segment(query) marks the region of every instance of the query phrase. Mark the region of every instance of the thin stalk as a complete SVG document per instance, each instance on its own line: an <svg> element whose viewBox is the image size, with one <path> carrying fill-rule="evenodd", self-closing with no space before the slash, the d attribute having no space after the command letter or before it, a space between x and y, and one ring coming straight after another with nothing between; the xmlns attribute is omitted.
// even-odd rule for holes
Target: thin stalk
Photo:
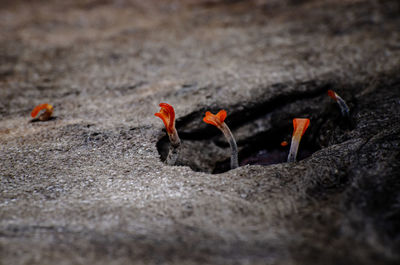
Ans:
<svg viewBox="0 0 400 265"><path fill-rule="evenodd" d="M218 128L222 131L225 137L229 143L231 150L231 159L230 163L231 165L231 169L237 168L239 166L238 163L238 152L237 145L232 133L227 125L223 122Z"/></svg>
<svg viewBox="0 0 400 265"><path fill-rule="evenodd" d="M336 101L340 108L343 117L349 118L350 116L349 112L349 108L346 103L344 99L339 96L336 92L332 90L328 90L328 94L332 99Z"/></svg>
<svg viewBox="0 0 400 265"><path fill-rule="evenodd" d="M336 95L337 99L337 102L341 110L342 116L349 118L348 117L350 116L349 112L349 108L346 103L340 96Z"/></svg>
<svg viewBox="0 0 400 265"><path fill-rule="evenodd" d="M293 135L292 138L291 145L289 153L287 162L295 162L296 160L297 155L299 146L301 139L301 135L299 138L299 135Z"/></svg>
<svg viewBox="0 0 400 265"><path fill-rule="evenodd" d="M175 128L171 134L168 134L170 141L169 153L168 153L166 161L166 164L172 166L173 164L174 166L179 155L180 150L180 146L181 142L177 132Z"/></svg>

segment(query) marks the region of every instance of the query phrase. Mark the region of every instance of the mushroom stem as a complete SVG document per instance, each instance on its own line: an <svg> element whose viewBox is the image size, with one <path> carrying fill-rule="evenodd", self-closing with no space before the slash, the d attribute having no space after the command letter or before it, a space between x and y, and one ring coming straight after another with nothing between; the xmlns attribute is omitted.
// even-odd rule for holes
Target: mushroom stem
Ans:
<svg viewBox="0 0 400 265"><path fill-rule="evenodd" d="M349 108L346 103L341 97L337 95L337 102L341 110L342 116L344 116L348 118L350 116L349 112Z"/></svg>
<svg viewBox="0 0 400 265"><path fill-rule="evenodd" d="M237 168L239 166L238 163L238 150L237 145L232 133L229 128L224 121L218 128L222 131L230 146L231 150L231 162L230 160L231 169Z"/></svg>
<svg viewBox="0 0 400 265"><path fill-rule="evenodd" d="M168 134L169 138L171 145L170 143L169 151L167 156L166 163L168 165L175 165L177 159L179 154L181 141L175 128L171 134Z"/></svg>
<svg viewBox="0 0 400 265"><path fill-rule="evenodd" d="M295 135L293 135L292 138L290 149L288 157L287 162L295 162L296 160L297 155L299 146L301 139L302 138Z"/></svg>

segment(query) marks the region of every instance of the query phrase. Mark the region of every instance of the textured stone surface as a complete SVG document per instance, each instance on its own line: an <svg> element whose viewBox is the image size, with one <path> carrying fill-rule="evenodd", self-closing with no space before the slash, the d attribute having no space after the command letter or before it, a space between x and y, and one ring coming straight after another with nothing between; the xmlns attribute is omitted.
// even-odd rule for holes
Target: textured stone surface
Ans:
<svg viewBox="0 0 400 265"><path fill-rule="evenodd" d="M0 2L0 264L6 264L263 264L397 264L400 259L400 36L400 4L396 1L329 0L325 1L87 1ZM206 110L217 111L223 107L228 111L227 123L238 140L241 167L221 174L211 174L219 164L221 172L229 156L228 146L217 130L201 121ZM178 166L167 166L162 161L167 146L162 122L152 114L159 110L158 102L167 102L175 107L178 131L183 141ZM288 150L279 146L281 141L290 139L293 117L309 117L312 123L302 142L305 159L295 163L280 163L272 165L244 165L277 163L285 159ZM54 104L56 118L46 122L30 122L29 114L34 106L46 102ZM326 94L327 89L334 89L347 101L351 109L351 124L342 121L338 107Z"/></svg>

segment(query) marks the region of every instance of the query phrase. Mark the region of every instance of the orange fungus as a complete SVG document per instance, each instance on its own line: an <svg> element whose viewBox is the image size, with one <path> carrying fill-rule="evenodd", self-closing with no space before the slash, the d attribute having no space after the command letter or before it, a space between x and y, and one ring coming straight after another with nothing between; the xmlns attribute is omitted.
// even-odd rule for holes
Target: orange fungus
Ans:
<svg viewBox="0 0 400 265"><path fill-rule="evenodd" d="M53 110L53 106L49 104L45 103L46 104L42 104L38 105L32 110L31 115L32 118L36 117L41 110L46 110L44 113L39 116L39 119L42 120L48 120L52 114Z"/></svg>
<svg viewBox="0 0 400 265"><path fill-rule="evenodd" d="M215 126L217 127L221 127L221 126L224 122L227 116L227 112L225 110L221 110L215 115L211 113L212 112L207 111L204 118L203 119L204 122Z"/></svg>
<svg viewBox="0 0 400 265"><path fill-rule="evenodd" d="M173 133L175 125L175 115L174 108L170 105L166 103L160 103L159 105L161 108L159 112L154 114L156 116L162 119L163 122L166 128L168 134L169 134Z"/></svg>
<svg viewBox="0 0 400 265"><path fill-rule="evenodd" d="M293 120L293 125L294 129L293 136L297 136L302 137L307 129L310 123L310 120L306 118L296 118L294 119Z"/></svg>
<svg viewBox="0 0 400 265"><path fill-rule="evenodd" d="M336 101L337 101L337 94L332 90L328 90L327 92L330 97Z"/></svg>

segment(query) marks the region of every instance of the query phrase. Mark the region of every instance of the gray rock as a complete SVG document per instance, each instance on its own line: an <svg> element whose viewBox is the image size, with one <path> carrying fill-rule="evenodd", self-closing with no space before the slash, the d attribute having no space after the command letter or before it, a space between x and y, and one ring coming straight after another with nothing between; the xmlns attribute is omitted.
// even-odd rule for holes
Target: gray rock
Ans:
<svg viewBox="0 0 400 265"><path fill-rule="evenodd" d="M0 6L0 264L397 264L400 260L400 34L400 5L397 0L378 1L229 1L217 0L157 1L138 1L4 2ZM163 164L169 146L162 123L155 115L160 101L174 105L182 145L176 167ZM237 140L241 167L229 171L229 146L218 130L201 121L206 110L216 112L223 108L229 113L226 120ZM279 146L282 141L290 141L294 117L308 117L312 121L300 145L300 162L285 163L288 147ZM54 106L54 119L44 122L32 122L29 114L35 105L47 102ZM333 89L346 100L351 110L349 120L343 119L335 102L326 95L327 89Z"/></svg>

